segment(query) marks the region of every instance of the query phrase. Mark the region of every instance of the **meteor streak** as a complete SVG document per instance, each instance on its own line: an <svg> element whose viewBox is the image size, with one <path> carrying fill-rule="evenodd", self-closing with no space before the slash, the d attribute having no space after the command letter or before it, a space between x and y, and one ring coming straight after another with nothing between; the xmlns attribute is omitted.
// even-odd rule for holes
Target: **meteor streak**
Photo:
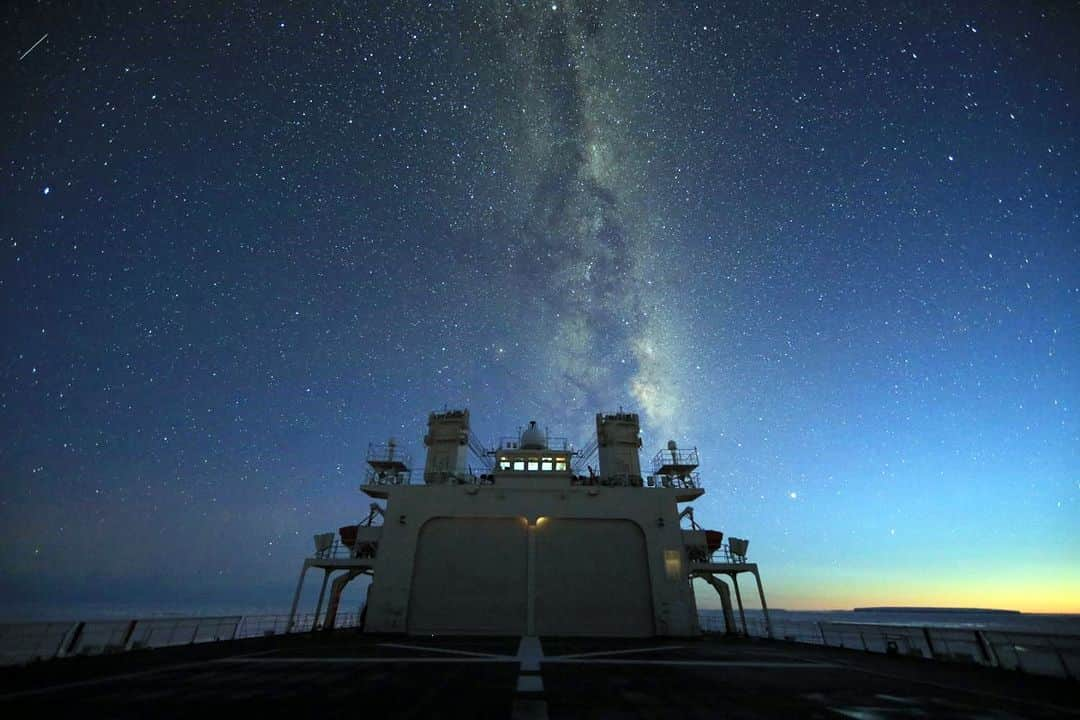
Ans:
<svg viewBox="0 0 1080 720"><path fill-rule="evenodd" d="M46 33L36 42L18 58L20 62L27 56L39 45L48 37L48 33Z"/></svg>

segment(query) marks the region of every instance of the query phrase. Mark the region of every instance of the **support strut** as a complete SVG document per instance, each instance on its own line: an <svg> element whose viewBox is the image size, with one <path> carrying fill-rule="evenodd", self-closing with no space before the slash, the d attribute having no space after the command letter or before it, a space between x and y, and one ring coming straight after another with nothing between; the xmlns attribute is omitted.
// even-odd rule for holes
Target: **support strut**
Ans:
<svg viewBox="0 0 1080 720"><path fill-rule="evenodd" d="M285 631L286 634L292 631L304 581L308 566L306 561L301 572L299 578Z"/></svg>

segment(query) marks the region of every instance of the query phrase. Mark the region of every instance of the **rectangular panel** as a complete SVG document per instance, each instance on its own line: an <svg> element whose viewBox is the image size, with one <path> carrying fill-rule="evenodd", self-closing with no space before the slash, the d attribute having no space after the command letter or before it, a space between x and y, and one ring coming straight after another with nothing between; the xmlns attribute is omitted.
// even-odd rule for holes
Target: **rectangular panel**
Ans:
<svg viewBox="0 0 1080 720"><path fill-rule="evenodd" d="M640 528L630 521L587 519L543 519L536 526L536 595L535 600L536 630L539 635L606 636L651 636L655 633L652 606L652 592L647 562L645 537Z"/></svg>
<svg viewBox="0 0 1080 720"><path fill-rule="evenodd" d="M409 633L490 634L521 635L525 633L527 606L527 563L528 543L527 526L524 518L439 518L427 522L421 530L410 597L408 628Z"/></svg>

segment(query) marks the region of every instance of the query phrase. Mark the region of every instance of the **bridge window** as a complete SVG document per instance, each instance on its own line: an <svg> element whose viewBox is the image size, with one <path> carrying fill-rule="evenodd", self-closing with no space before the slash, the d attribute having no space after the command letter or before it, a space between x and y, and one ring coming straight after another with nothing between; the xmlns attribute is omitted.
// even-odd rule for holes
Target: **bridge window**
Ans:
<svg viewBox="0 0 1080 720"><path fill-rule="evenodd" d="M498 469L502 471L511 470L517 472L567 472L568 468L568 458L555 456L526 458L516 458L512 456L499 456L498 461Z"/></svg>

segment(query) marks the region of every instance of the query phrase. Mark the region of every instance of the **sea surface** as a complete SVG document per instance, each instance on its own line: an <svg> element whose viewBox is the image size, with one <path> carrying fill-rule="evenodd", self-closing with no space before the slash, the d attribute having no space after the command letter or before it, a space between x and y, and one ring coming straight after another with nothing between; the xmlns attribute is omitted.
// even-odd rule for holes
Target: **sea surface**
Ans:
<svg viewBox="0 0 1080 720"><path fill-rule="evenodd" d="M808 623L824 622L892 625L924 627L946 627L1023 632L1045 633L1057 635L1080 635L1080 614L1063 614L972 612L915 612L895 611L885 612L844 610L826 611L799 611L779 609L770 609L770 617L773 622ZM747 609L746 616L749 623L758 623L763 620L762 611ZM718 610L700 610L702 616L713 617L719 622L723 614Z"/></svg>

